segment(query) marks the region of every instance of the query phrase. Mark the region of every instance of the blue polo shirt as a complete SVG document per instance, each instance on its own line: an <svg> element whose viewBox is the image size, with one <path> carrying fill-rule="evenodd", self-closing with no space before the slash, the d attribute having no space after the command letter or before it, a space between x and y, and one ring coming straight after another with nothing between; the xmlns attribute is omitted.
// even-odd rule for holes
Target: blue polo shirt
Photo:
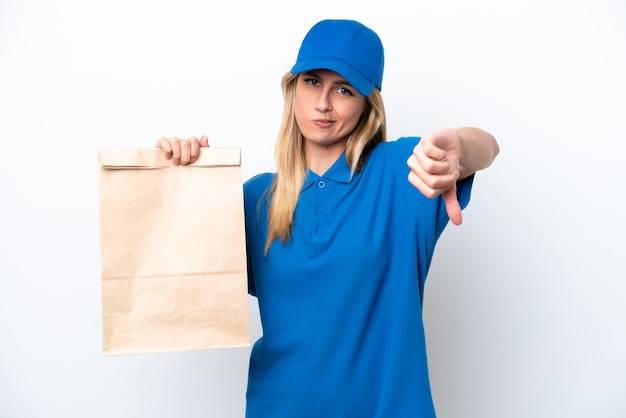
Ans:
<svg viewBox="0 0 626 418"><path fill-rule="evenodd" d="M246 181L244 189L250 285L249 292L258 298L263 335L252 347L247 394L247 418L408 418L436 417L429 382L422 312L424 285L437 240L449 221L442 198L427 199L408 182L407 160L420 138L408 137L379 144L369 155L362 170L352 176L343 154L322 177L308 171L295 214L291 240L286 243L274 242L267 257L263 253L267 228L267 190L275 175L270 173L261 174ZM468 204L474 176L459 182L458 193L462 209Z"/></svg>

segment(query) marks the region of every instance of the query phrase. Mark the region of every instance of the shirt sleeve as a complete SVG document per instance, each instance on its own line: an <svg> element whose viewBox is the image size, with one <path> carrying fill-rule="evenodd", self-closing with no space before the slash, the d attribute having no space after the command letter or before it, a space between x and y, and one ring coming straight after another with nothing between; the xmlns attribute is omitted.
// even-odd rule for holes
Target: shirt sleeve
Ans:
<svg viewBox="0 0 626 418"><path fill-rule="evenodd" d="M393 158L397 165L401 166L401 170L405 172L407 176L410 170L407 165L407 161L413 151L413 149L420 141L422 137L402 137L397 139L391 148L395 149ZM471 192L473 184L474 174L456 183L457 185L457 196L461 209L465 209L468 205L471 197ZM449 217L447 213L443 197L440 195L433 200L437 207L437 214L435 224L435 234L437 237L442 233L449 221ZM414 186L407 181L407 189L416 190Z"/></svg>
<svg viewBox="0 0 626 418"><path fill-rule="evenodd" d="M263 256L267 226L267 203L266 194L267 190L270 186L273 176L269 173L265 173L254 176L244 183L244 200L245 218L246 238L248 281L248 293L252 296L257 296L255 280L255 273L254 268L255 263L253 259L257 260Z"/></svg>

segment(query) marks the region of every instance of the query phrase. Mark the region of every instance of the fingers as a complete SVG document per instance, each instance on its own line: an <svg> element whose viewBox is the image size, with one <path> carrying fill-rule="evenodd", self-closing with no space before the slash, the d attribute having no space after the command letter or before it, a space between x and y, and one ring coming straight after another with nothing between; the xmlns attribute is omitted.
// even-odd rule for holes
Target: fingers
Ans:
<svg viewBox="0 0 626 418"><path fill-rule="evenodd" d="M171 158L173 153L172 146L172 145L168 139L164 137L161 137L157 142L155 146L157 148L161 148L164 152L166 158Z"/></svg>
<svg viewBox="0 0 626 418"><path fill-rule="evenodd" d="M414 149L414 151L407 161L410 171L408 178L409 182L428 198L434 198L442 194L448 215L452 223L459 226L462 222L462 211L456 195L456 183L460 175L458 158L455 158L455 152L450 155L447 152L437 147L435 142L429 140L419 143Z"/></svg>
<svg viewBox="0 0 626 418"><path fill-rule="evenodd" d="M176 162L176 154L174 154L173 161L174 165L186 165L195 161L196 161L199 156L199 141L196 137L192 137L185 140L178 140L180 151L178 162Z"/></svg>
<svg viewBox="0 0 626 418"><path fill-rule="evenodd" d="M438 161L426 156L422 147L418 144L415 148L414 152L407 161L410 170L409 177L409 181L427 197L433 198L441 194L455 184L459 176L459 170L458 163L453 160L446 159Z"/></svg>
<svg viewBox="0 0 626 418"><path fill-rule="evenodd" d="M208 147L208 138L206 135L202 135L199 140L195 137L190 138L188 139L190 147L189 162L195 162L199 158L200 152L200 148L204 147ZM184 145L184 142L180 143Z"/></svg>
<svg viewBox="0 0 626 418"><path fill-rule="evenodd" d="M445 150L440 147L439 142L439 138L436 133L431 133L424 136L420 141L416 147L415 146L416 150L420 150L422 155L426 158L431 159L435 161L442 161L447 159L447 154Z"/></svg>
<svg viewBox="0 0 626 418"><path fill-rule="evenodd" d="M161 137L157 142L156 147L163 149L166 158L171 159L174 165L186 165L195 162L199 157L201 147L208 147L208 137L205 135L198 139L197 137L193 137L186 139L181 139L177 137L165 138L167 137Z"/></svg>
<svg viewBox="0 0 626 418"><path fill-rule="evenodd" d="M447 213L451 221L455 225L460 225L462 222L462 212L457 196L456 183L443 193L444 203L445 201L446 209Z"/></svg>
<svg viewBox="0 0 626 418"><path fill-rule="evenodd" d="M456 179L457 176L446 176L446 178L429 176L427 180L430 180L434 178L434 180L427 182L414 171L412 169L409 173L408 178L409 182L425 196L432 199L442 194L455 185Z"/></svg>

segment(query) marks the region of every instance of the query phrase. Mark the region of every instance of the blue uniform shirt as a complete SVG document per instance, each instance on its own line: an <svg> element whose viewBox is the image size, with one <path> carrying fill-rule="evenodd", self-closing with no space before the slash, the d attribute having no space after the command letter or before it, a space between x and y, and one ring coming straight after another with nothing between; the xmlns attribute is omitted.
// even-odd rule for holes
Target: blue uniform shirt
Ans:
<svg viewBox="0 0 626 418"><path fill-rule="evenodd" d="M275 174L262 174L248 180L244 186L250 285L250 293L258 298L263 335L254 345L250 360L246 417L252 418L415 418L435 416L429 382L422 315L424 285L436 242L449 220L442 198L428 199L407 181L409 170L406 162L420 138L402 138L395 141L381 143L370 153L362 170L352 176L343 154L323 176L308 172L295 213L291 240L284 244L275 240L266 258L264 251L267 223L267 190ZM462 209L468 204L473 176L458 183L458 193Z"/></svg>

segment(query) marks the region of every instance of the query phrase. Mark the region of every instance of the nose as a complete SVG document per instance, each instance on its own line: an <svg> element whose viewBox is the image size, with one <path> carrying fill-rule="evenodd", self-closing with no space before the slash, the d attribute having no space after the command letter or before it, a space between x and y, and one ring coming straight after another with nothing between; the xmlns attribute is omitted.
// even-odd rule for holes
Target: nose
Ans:
<svg viewBox="0 0 626 418"><path fill-rule="evenodd" d="M325 90L327 89L322 89L317 99L316 104L316 109L321 112L327 112L331 110L332 110L332 106L330 98L330 91Z"/></svg>

